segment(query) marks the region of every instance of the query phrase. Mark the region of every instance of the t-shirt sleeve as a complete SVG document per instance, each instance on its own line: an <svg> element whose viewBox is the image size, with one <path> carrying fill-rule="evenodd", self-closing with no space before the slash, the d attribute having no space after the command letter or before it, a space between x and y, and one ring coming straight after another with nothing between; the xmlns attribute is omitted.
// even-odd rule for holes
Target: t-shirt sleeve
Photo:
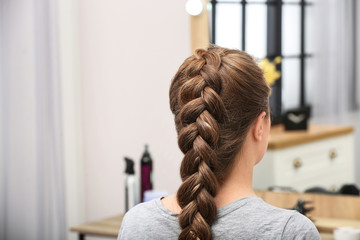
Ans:
<svg viewBox="0 0 360 240"><path fill-rule="evenodd" d="M144 219L140 217L142 216L137 216L138 212L138 208L134 209L136 208L130 210L130 211L126 213L121 224L117 240L121 240L142 239L147 239L142 235L146 233L139 228L140 227L139 222L144 222Z"/></svg>
<svg viewBox="0 0 360 240"><path fill-rule="evenodd" d="M303 215L297 212L291 216L290 217L287 222L284 228L283 234L281 239L286 240L321 240L321 238L318 231L313 223L310 219Z"/></svg>

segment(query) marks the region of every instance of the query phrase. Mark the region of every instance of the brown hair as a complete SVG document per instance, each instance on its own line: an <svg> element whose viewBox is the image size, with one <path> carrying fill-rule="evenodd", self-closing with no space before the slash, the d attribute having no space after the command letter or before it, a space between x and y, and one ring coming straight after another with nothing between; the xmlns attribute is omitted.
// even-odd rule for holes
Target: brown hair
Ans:
<svg viewBox="0 0 360 240"><path fill-rule="evenodd" d="M270 90L268 85L264 79L262 71L248 54L244 52L213 46L206 50L200 48L190 57L185 60L172 80L170 91L170 105L175 118L175 122L178 135L178 144L181 151L185 154L181 164L180 173L183 182L177 192L177 200L182 210L179 216L179 223L182 230L178 239L199 239L204 240L211 239L211 225L216 217L217 210L214 200L218 186L225 178L234 161L235 156L241 148L250 126L260 113L264 111L268 114L269 108L268 98Z"/></svg>

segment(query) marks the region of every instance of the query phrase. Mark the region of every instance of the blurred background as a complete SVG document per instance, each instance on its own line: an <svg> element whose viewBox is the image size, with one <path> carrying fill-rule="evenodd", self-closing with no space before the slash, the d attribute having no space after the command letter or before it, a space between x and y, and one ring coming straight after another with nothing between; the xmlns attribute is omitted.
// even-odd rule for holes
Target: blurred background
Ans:
<svg viewBox="0 0 360 240"><path fill-rule="evenodd" d="M173 1L71 0L0 0L0 239L77 239L77 234L69 231L70 226L124 213L124 156L135 158L135 173L139 173L140 161L145 144L149 144L149 150L153 159L153 189L174 193L181 182L178 169L183 156L177 146L177 138L169 106L168 93L171 79L184 59L191 54L194 40L194 16L190 16L185 9L186 0ZM208 40L221 46L246 50L258 60L281 58L281 84L272 90L280 97L273 104L274 115L280 116L284 111L294 108L311 106L311 123L342 124L355 126L355 159L359 160L360 129L360 2L356 0L320 0L308 1L303 16L300 0L285 0L281 12L269 13L266 1L237 1L230 0L204 2L208 15ZM355 161L355 182L360 185L360 164ZM280 53L274 52L278 43L281 47ZM247 2L245 16L242 3ZM282 27L277 29L279 21Z"/></svg>

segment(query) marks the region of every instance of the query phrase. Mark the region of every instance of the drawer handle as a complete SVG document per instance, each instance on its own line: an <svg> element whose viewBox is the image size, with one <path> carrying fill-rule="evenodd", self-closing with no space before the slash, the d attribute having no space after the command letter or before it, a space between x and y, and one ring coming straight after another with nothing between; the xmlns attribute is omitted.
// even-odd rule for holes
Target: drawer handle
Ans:
<svg viewBox="0 0 360 240"><path fill-rule="evenodd" d="M293 162L293 165L295 169L297 169L301 167L302 166L302 162L300 158L296 158Z"/></svg>
<svg viewBox="0 0 360 240"><path fill-rule="evenodd" d="M329 154L329 158L331 159L335 159L337 156L337 152L334 150L330 150Z"/></svg>

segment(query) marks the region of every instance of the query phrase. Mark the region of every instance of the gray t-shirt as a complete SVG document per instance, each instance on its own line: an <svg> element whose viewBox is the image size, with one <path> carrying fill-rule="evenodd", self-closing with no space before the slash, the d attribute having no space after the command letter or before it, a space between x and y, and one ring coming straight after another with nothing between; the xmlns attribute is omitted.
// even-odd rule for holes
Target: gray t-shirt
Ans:
<svg viewBox="0 0 360 240"><path fill-rule="evenodd" d="M307 239L314 240L321 239L315 226L308 218L293 210L289 210L278 208L268 204L258 197L252 196L237 200L217 210L217 217L211 228L212 229L213 239L219 239L223 240L232 239L297 239ZM162 204L160 199L156 199L149 202L137 205L127 212L123 220L118 236L118 240L142 239L154 239L158 240L165 239L177 239L181 230L178 223L178 215L165 208Z"/></svg>

